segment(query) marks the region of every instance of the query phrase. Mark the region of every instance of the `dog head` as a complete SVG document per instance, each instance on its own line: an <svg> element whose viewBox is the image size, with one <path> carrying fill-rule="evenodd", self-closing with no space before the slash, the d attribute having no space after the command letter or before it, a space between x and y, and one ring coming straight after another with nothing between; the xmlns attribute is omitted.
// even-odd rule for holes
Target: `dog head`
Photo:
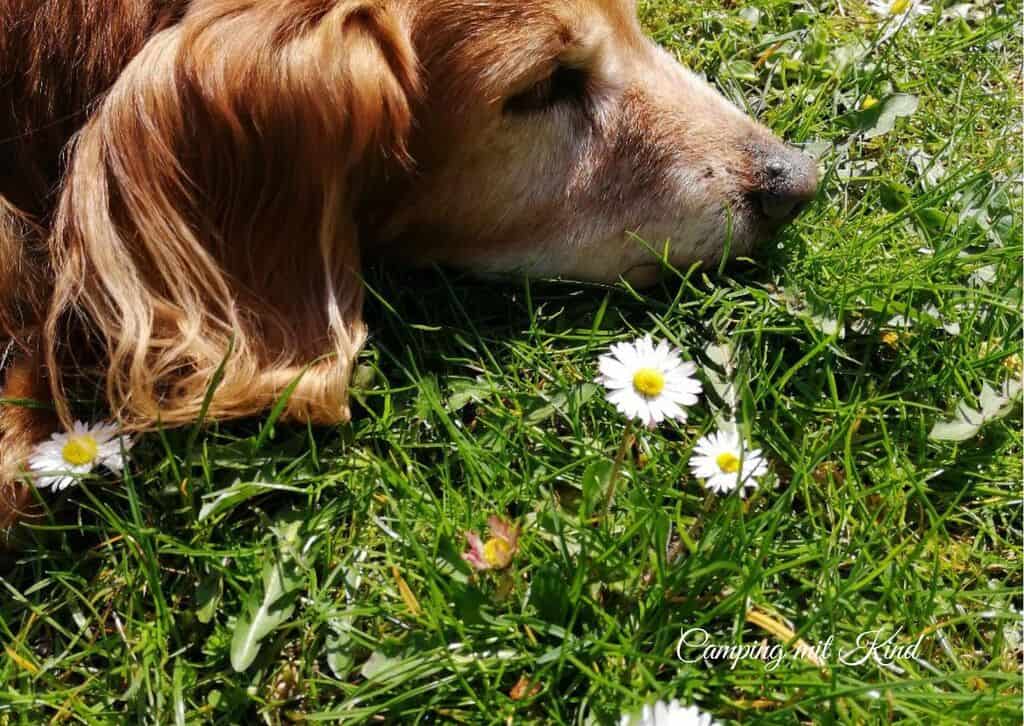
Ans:
<svg viewBox="0 0 1024 726"><path fill-rule="evenodd" d="M122 72L75 140L50 241L56 287L47 322L47 360L62 417L59 351L70 319L81 320L102 345L108 399L122 422L133 428L257 414L287 390L286 418L331 422L345 417L349 371L363 341L361 256L367 249L399 261L448 263L489 273L512 272L611 281L623 275L635 283L648 282L662 255L677 266L745 252L794 215L816 190L815 165L747 117L642 35L629 0L192 0L170 26L150 38Z"/></svg>
<svg viewBox="0 0 1024 726"><path fill-rule="evenodd" d="M425 94L417 105L415 129L410 144L415 176L385 215L384 238L399 245L404 256L491 271L612 281L623 275L635 283L649 280L661 255L677 266L746 253L790 220L815 193L818 173L813 159L781 142L643 35L631 0L499 0L482 4L471 0L413 1L406 23L423 69Z"/></svg>

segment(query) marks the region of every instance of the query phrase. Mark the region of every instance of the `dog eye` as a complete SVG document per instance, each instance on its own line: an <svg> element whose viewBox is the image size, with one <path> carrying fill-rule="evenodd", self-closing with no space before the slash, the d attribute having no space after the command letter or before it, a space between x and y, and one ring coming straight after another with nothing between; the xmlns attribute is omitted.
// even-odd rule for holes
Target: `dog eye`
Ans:
<svg viewBox="0 0 1024 726"><path fill-rule="evenodd" d="M585 98L587 87L587 74L582 69L565 66L559 66L554 72L525 91L509 98L505 104L505 111L514 114L526 114L546 110L565 103L578 102Z"/></svg>

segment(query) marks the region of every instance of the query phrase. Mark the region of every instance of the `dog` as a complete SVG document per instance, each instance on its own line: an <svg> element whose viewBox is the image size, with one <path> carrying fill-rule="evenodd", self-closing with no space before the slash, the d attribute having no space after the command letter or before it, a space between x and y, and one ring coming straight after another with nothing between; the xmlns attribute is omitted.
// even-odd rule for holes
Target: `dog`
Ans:
<svg viewBox="0 0 1024 726"><path fill-rule="evenodd" d="M367 334L362 318L361 266L374 260L446 265L491 274L537 275L649 284L665 260L678 267L751 252L815 196L816 163L756 123L644 36L629 0L0 0L0 355L3 369L0 418L0 527L14 522L30 500L24 462L35 444L73 419L66 393L71 376L100 385L114 417L127 432L187 424L201 415L224 420L259 414L298 378L282 418L324 425L346 420L349 374ZM203 401L218 369L222 375L211 400Z"/></svg>

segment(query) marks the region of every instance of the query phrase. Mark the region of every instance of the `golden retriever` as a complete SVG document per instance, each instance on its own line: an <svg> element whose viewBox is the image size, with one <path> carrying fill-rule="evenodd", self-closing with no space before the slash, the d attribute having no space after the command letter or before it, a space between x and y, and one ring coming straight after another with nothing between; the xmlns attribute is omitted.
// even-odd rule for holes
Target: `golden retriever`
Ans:
<svg viewBox="0 0 1024 726"><path fill-rule="evenodd" d="M256 415L301 374L284 417L324 424L346 419L349 372L365 338L360 271L363 259L451 265L480 271L647 283L660 266L646 239L677 266L748 252L815 195L816 164L759 126L643 35L629 0L0 0L0 348L5 405L0 411L0 524L9 522L26 501L24 460L35 443L72 418L65 392L69 374L103 381L111 412L128 431L183 424L197 418L214 371L227 361L207 415L220 419ZM53 401L53 410L16 405L21 399Z"/></svg>

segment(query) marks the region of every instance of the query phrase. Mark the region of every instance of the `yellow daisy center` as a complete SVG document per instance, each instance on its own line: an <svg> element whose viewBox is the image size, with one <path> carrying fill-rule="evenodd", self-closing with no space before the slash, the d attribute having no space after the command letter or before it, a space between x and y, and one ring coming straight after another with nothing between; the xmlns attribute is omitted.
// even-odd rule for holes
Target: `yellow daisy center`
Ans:
<svg viewBox="0 0 1024 726"><path fill-rule="evenodd" d="M731 452L724 452L716 457L716 464L722 472L729 473L735 473L739 471L740 465L740 460L736 455Z"/></svg>
<svg viewBox="0 0 1024 726"><path fill-rule="evenodd" d="M506 566L509 562L511 558L511 548L506 540L498 538L491 538L484 544L483 551L483 558L491 567L500 568Z"/></svg>
<svg viewBox="0 0 1024 726"><path fill-rule="evenodd" d="M891 15L896 15L904 13L908 8L910 4L910 0L895 0L891 6L889 11Z"/></svg>
<svg viewBox="0 0 1024 726"><path fill-rule="evenodd" d="M649 398L657 396L664 390L665 384L665 380L664 376L660 371L649 368L642 368L637 370L633 377L633 385L635 390L642 395Z"/></svg>
<svg viewBox="0 0 1024 726"><path fill-rule="evenodd" d="M61 450L62 457L64 461L75 466L80 466L88 464L94 461L98 453L98 444L95 438L90 435L77 435L69 438Z"/></svg>

